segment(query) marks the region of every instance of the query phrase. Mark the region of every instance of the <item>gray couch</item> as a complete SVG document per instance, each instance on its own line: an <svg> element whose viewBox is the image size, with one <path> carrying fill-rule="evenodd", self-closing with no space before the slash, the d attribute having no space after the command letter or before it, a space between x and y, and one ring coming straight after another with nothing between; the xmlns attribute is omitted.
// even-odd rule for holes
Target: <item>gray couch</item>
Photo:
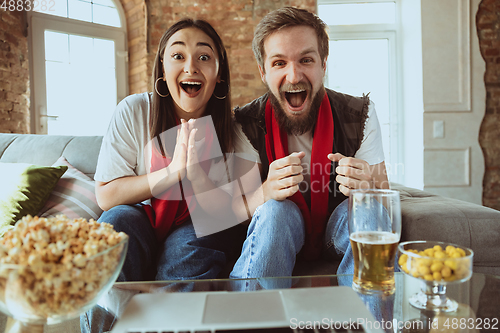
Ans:
<svg viewBox="0 0 500 333"><path fill-rule="evenodd" d="M474 271L484 273L500 275L500 211L469 203L432 194L397 184L393 184L393 188L400 191L401 199L403 224L402 231L402 240L432 240L450 242L471 248L475 252L474 261ZM9 134L0 134L0 162L22 162L48 166L53 164L60 156L64 156L70 164L91 177L94 175L102 137L85 137ZM293 275L305 275L334 274L339 261L331 261L322 260L315 262L298 262Z"/></svg>

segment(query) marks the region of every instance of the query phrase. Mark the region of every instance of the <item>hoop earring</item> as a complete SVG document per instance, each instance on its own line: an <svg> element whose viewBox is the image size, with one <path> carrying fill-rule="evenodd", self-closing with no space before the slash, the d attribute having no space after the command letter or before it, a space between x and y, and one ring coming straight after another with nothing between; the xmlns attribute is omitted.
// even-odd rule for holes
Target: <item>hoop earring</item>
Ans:
<svg viewBox="0 0 500 333"><path fill-rule="evenodd" d="M156 80L154 85L155 91L160 97L168 97L170 94L169 93L165 95L160 94L157 88L157 84L159 80L163 79L161 77Z"/></svg>
<svg viewBox="0 0 500 333"><path fill-rule="evenodd" d="M228 94L230 90L229 86L228 86L226 95L222 96L224 97L220 97L216 95L215 94L215 90L214 88L213 96L220 100L224 100L227 96L227 94ZM221 82L224 82L222 79Z"/></svg>

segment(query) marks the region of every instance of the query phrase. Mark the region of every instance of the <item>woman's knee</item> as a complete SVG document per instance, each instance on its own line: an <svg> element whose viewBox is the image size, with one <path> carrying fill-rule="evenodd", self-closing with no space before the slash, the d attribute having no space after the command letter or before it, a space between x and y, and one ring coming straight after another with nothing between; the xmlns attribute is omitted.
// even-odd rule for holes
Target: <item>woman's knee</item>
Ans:
<svg viewBox="0 0 500 333"><path fill-rule="evenodd" d="M121 231L125 232L134 230L141 225L146 223L149 225L149 220L143 208L139 206L129 205L118 205L103 213L98 220L98 222L103 222L108 223L112 225L116 231Z"/></svg>

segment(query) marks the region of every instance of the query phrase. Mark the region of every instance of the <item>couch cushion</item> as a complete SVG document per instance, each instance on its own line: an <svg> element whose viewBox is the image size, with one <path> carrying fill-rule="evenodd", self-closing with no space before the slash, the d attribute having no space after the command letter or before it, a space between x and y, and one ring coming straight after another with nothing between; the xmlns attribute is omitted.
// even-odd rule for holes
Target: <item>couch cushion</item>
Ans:
<svg viewBox="0 0 500 333"><path fill-rule="evenodd" d="M62 155L53 166L65 165L69 167L64 175L60 178L44 206L37 215L44 217L53 217L60 214L63 214L70 218L84 218L88 220L92 219L97 220L103 211L97 204L95 193L95 182L70 164L67 161Z"/></svg>
<svg viewBox="0 0 500 333"><path fill-rule="evenodd" d="M19 163L26 163L49 166L55 163L60 156L65 156L69 163L93 179L95 173L99 151L101 146L102 140L102 136L67 136L45 135L15 134L0 133L0 162Z"/></svg>
<svg viewBox="0 0 500 333"><path fill-rule="evenodd" d="M21 218L29 214L33 216L37 214L40 209L45 203L56 183L67 169L67 166L47 167L22 163L0 163L0 182L2 185L0 189L0 237L4 233Z"/></svg>
<svg viewBox="0 0 500 333"><path fill-rule="evenodd" d="M401 240L428 240L449 242L468 247L474 251L474 267L500 267L500 247L498 243L500 236L500 211L475 204L441 196L396 184L392 184L392 188L400 191L401 195L402 223L403 223Z"/></svg>

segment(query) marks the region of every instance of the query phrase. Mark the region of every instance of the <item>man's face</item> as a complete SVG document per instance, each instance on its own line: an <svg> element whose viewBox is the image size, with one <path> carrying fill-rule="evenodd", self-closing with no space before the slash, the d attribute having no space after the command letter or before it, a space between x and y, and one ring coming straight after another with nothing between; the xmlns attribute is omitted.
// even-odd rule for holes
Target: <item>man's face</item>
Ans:
<svg viewBox="0 0 500 333"><path fill-rule="evenodd" d="M280 30L268 36L264 42L265 57L264 62L264 68L259 67L262 79L274 97L270 100L276 105L275 110L278 114L282 111L290 128L284 128L291 134L298 134L312 128L304 128L304 124L315 118L311 113L315 115L319 106L318 101L322 99L324 90L323 81L326 69L326 59L322 60L319 53L317 36L313 28L306 26L296 26Z"/></svg>

